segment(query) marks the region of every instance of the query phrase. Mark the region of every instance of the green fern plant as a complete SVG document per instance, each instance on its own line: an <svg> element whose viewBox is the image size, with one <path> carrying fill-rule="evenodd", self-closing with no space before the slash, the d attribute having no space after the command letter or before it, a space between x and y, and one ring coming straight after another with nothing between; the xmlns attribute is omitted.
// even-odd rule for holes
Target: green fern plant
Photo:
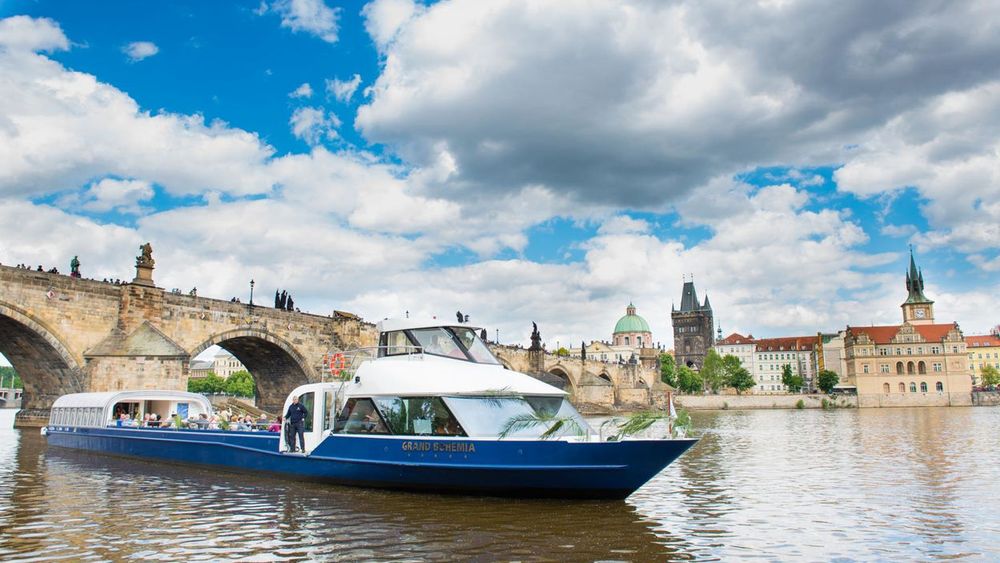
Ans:
<svg viewBox="0 0 1000 563"><path fill-rule="evenodd" d="M546 439L556 436L562 429L578 436L584 434L584 430L573 417L557 417L550 415L531 413L523 413L509 418L497 438L503 439L515 433L542 425L549 427L538 437Z"/></svg>

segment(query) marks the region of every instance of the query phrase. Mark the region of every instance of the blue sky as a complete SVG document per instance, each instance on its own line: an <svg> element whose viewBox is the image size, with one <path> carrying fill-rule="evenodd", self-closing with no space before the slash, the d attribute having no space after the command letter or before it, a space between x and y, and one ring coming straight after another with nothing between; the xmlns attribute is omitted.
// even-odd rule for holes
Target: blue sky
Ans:
<svg viewBox="0 0 1000 563"><path fill-rule="evenodd" d="M0 68L8 77L0 104L0 262L65 265L77 253L90 276L129 278L134 246L151 240L158 258L157 283L226 299L243 293L251 276L265 289L288 288L307 311L352 310L371 320L411 312L448 316L459 308L509 341L524 343L535 320L549 343L606 338L630 299L650 322L656 340L670 347L669 309L687 273L710 295L723 329L775 336L836 330L848 324L898 323L908 245L914 245L941 322L956 320L971 334L1000 323L995 304L1000 268L1000 43L994 11L922 1L899 6L834 1L827 6L794 2L563 3L379 0L368 3L297 0L253 2L61 2L0 0Z"/></svg>

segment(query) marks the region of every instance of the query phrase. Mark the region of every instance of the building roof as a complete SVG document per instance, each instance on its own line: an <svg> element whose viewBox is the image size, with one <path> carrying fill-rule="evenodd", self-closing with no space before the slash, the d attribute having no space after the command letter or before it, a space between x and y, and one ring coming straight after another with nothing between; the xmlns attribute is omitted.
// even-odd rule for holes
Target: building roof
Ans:
<svg viewBox="0 0 1000 563"><path fill-rule="evenodd" d="M703 306L699 302L693 281L688 281L683 284L682 292L681 307L676 311L683 312L691 312L703 310L711 311L711 307L707 295Z"/></svg>
<svg viewBox="0 0 1000 563"><path fill-rule="evenodd" d="M785 337L756 339L754 343L757 351L809 351L814 349L817 343L817 336L794 336L792 337Z"/></svg>
<svg viewBox="0 0 1000 563"><path fill-rule="evenodd" d="M848 333L855 337L865 333L875 344L889 344L898 333L903 325L890 325L888 326L848 327ZM958 328L957 323L944 324L910 325L928 342L941 342L951 330Z"/></svg>
<svg viewBox="0 0 1000 563"><path fill-rule="evenodd" d="M986 335L971 335L965 337L965 341L968 347L1000 347L1000 336L993 334Z"/></svg>
<svg viewBox="0 0 1000 563"><path fill-rule="evenodd" d="M725 338L720 340L715 344L720 345L729 345L746 344L750 344L754 342L753 336L744 336L738 333L734 332Z"/></svg>
<svg viewBox="0 0 1000 563"><path fill-rule="evenodd" d="M911 247L910 254L910 265L906 277L906 287L908 292L908 296L905 303L934 303L923 294L924 282L921 271L916 267Z"/></svg>
<svg viewBox="0 0 1000 563"><path fill-rule="evenodd" d="M613 334L626 333L637 333L650 332L649 326L644 318L636 314L635 306L630 303L627 308L626 315L620 318L617 322L614 329Z"/></svg>

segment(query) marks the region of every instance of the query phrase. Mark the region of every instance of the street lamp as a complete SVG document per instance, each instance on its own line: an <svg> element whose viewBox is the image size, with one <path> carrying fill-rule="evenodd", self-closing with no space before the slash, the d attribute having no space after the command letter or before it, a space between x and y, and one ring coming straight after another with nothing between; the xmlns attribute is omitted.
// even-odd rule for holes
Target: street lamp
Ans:
<svg viewBox="0 0 1000 563"><path fill-rule="evenodd" d="M250 296L249 305L253 307L253 293L255 282L252 278L250 281Z"/></svg>
<svg viewBox="0 0 1000 563"><path fill-rule="evenodd" d="M495 339L496 344L498 344L500 343L499 338L499 328L496 328L496 341Z"/></svg>

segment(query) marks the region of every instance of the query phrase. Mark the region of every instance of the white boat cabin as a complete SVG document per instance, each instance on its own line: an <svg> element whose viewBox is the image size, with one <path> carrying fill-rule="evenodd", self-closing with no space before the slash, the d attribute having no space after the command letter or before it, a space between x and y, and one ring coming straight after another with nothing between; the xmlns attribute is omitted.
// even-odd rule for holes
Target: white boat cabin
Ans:
<svg viewBox="0 0 1000 563"><path fill-rule="evenodd" d="M213 414L213 409L207 398L199 394L177 391L155 390L104 392L70 394L59 397L51 407L49 425L63 427L101 427L119 424L122 420L122 415L126 415L128 420L144 419L147 414L155 414L164 426L177 414L183 420L204 416L210 418Z"/></svg>

